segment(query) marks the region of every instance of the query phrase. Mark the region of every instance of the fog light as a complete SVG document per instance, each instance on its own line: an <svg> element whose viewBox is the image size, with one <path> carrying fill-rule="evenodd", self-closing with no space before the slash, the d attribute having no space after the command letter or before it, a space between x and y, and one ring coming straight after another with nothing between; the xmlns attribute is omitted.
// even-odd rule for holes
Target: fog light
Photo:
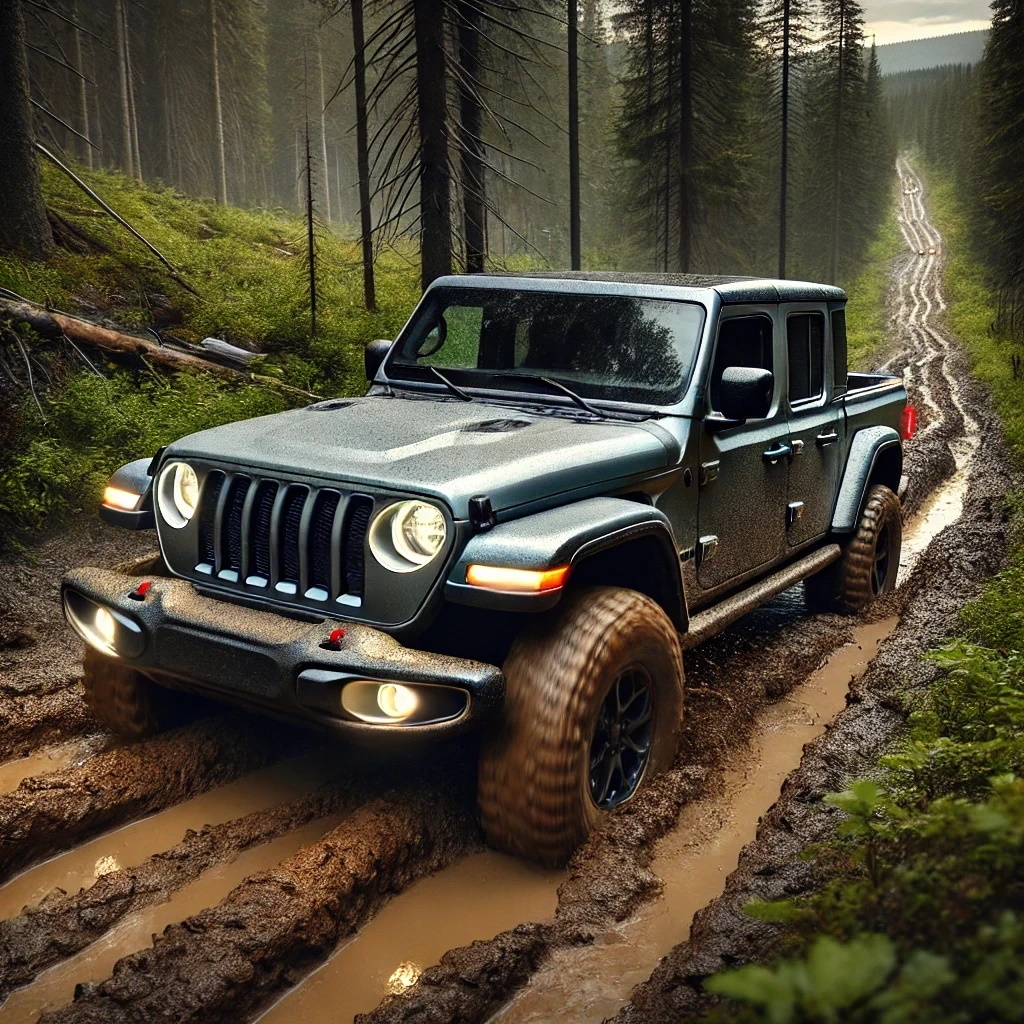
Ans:
<svg viewBox="0 0 1024 1024"><path fill-rule="evenodd" d="M137 507L141 495L111 486L107 486L104 491L103 504L112 507L127 511L135 511Z"/></svg>
<svg viewBox="0 0 1024 1024"><path fill-rule="evenodd" d="M396 719L404 719L410 715L416 710L418 703L417 695L410 689L399 684L388 683L380 686L378 690L377 699L378 706L388 717Z"/></svg>
<svg viewBox="0 0 1024 1024"><path fill-rule="evenodd" d="M146 638L141 625L130 617L115 609L108 608L70 588L64 591L64 609L67 620L81 638L104 655L124 657L130 659L139 657L145 649Z"/></svg>
<svg viewBox="0 0 1024 1024"><path fill-rule="evenodd" d="M115 619L106 608L98 607L94 619L94 628L98 637L106 647L113 649L115 644L117 625Z"/></svg>

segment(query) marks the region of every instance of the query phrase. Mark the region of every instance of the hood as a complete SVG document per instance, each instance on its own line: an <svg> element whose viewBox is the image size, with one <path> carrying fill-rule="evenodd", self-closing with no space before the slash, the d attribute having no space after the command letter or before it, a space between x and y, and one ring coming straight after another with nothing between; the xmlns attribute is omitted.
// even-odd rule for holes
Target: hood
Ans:
<svg viewBox="0 0 1024 1024"><path fill-rule="evenodd" d="M469 497L487 494L497 511L570 491L628 484L677 462L678 448L667 432L650 422L597 421L583 422L560 416L534 414L504 405L369 396L364 398L334 400L297 410L229 424L190 435L169 447L168 456L203 459L261 470L283 479L302 475L375 490L391 490L438 498L448 503L457 519L467 517Z"/></svg>

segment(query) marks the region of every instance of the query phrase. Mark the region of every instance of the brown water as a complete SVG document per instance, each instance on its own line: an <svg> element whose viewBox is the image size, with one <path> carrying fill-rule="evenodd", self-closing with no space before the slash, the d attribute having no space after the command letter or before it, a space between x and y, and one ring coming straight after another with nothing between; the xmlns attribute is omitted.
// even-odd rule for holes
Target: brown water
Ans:
<svg viewBox="0 0 1024 1024"><path fill-rule="evenodd" d="M636 916L605 933L591 946L559 951L533 978L528 987L491 1019L497 1024L544 1024L559 1019L581 1024L600 1022L620 1009L635 985L647 979L660 958L688 936L693 915L723 891L727 876L735 869L741 849L753 839L761 816L777 801L783 781L799 764L805 744L820 734L844 704L851 681L862 675L881 642L893 631L899 619L894 618L856 628L853 641L837 650L822 667L785 698L767 708L758 722L758 731L742 764L727 773L723 794L694 802L684 809L676 829L658 844L652 870L665 882L662 898L644 906Z"/></svg>
<svg viewBox="0 0 1024 1024"><path fill-rule="evenodd" d="M71 892L90 886L97 877L123 867L137 865L153 854L168 849L181 841L187 829L197 830L206 825L216 825L296 798L335 777L340 771L341 758L338 749L327 746L249 774L233 782L110 832L25 871L0 887L0 918L12 917L55 887Z"/></svg>
<svg viewBox="0 0 1024 1024"><path fill-rule="evenodd" d="M110 737L104 734L96 734L89 736L76 738L60 745L41 749L26 757L0 764L0 795L14 791L24 779L48 774L67 767L80 765L108 745L111 741Z"/></svg>
<svg viewBox="0 0 1024 1024"><path fill-rule="evenodd" d="M558 886L565 877L563 872L550 871L491 850L464 858L441 873L419 880L398 896L323 965L286 994L259 1019L259 1024L348 1024L356 1013L370 1012L388 992L395 993L415 983L424 967L436 964L446 951L496 934L525 921L541 921L553 918Z"/></svg>
<svg viewBox="0 0 1024 1024"><path fill-rule="evenodd" d="M153 935L161 933L167 925L183 920L207 907L215 906L246 877L274 866L297 851L302 846L315 841L340 823L340 816L314 821L270 842L243 852L232 862L211 867L193 882L174 893L168 901L148 907L127 916L105 935L76 955L58 964L42 974L32 983L12 993L0 1009L2 1024L32 1024L42 1012L64 1005L72 999L76 984L86 981L102 981L109 977L116 962L129 952L150 947Z"/></svg>

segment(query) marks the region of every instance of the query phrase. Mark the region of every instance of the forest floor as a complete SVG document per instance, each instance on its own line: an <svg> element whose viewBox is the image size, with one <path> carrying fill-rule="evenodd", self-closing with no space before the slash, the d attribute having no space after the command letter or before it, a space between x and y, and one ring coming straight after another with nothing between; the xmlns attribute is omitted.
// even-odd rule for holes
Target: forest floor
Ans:
<svg viewBox="0 0 1024 1024"><path fill-rule="evenodd" d="M97 524L74 521L71 531L4 563L0 608L0 1000L3 1022L196 1021L434 1021L675 1021L704 1009L703 978L730 964L758 958L772 943L777 926L743 914L744 903L808 889L816 880L800 850L834 831L839 812L821 798L869 768L905 721L895 688L926 685L934 669L917 656L951 633L960 607L1004 564L1009 530L1003 501L1013 481L986 393L969 375L965 353L945 328L941 240L928 218L922 182L906 164L901 173L919 188L901 197L900 225L909 249L893 262L887 367L904 375L921 416L919 434L907 445L904 553L897 592L861 619L805 614L798 587L686 655L688 705L682 746L675 768L612 816L561 872L543 871L485 849L474 814L470 748L454 747L420 760L374 764L318 737L227 712L134 745L118 745L92 721L82 700L78 644L60 620L56 591L62 569L83 564L114 565L142 552L142 541Z"/></svg>

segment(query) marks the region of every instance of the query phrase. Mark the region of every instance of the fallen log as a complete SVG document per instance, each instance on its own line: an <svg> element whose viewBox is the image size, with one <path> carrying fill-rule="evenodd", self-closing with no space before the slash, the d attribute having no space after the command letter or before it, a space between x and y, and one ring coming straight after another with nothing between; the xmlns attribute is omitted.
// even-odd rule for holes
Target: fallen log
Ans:
<svg viewBox="0 0 1024 1024"><path fill-rule="evenodd" d="M55 340L67 339L97 349L116 357L135 357L157 367L172 371L189 371L211 373L225 379L254 383L313 400L321 397L283 383L275 378L238 369L196 354L161 345L147 339L112 329L60 312L49 310L32 302L0 296L0 320L12 324L25 323L42 337Z"/></svg>

